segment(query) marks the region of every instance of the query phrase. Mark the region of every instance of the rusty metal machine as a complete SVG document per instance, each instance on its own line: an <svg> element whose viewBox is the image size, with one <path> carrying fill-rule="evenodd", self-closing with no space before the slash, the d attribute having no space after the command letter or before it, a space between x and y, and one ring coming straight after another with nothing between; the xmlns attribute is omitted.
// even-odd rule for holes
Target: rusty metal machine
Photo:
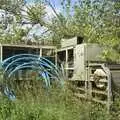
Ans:
<svg viewBox="0 0 120 120"><path fill-rule="evenodd" d="M114 90L120 88L120 64L111 63L109 64L108 65L107 61L103 61L100 56L104 48L103 47L98 45L99 44L93 44L83 43L83 38L79 37L75 37L72 39L63 39L61 44L61 48L57 50L58 62L60 62L64 67L66 75L69 81L71 81L75 86L75 96L82 98L88 99L98 103L105 104L107 105L108 109L109 109L112 102L112 99L114 95Z"/></svg>
<svg viewBox="0 0 120 120"><path fill-rule="evenodd" d="M107 105L109 110L111 104L112 104L114 93L114 91L119 91L120 87L120 63L116 64L117 63L110 63L110 65L107 61L103 61L100 56L102 52L104 49L103 47L97 44L94 44L84 43L82 37L73 37L75 38L67 39L62 39L61 42L61 48L57 50L55 46L44 46L22 45L12 45L4 44L0 45L0 55L1 61L10 56L21 53L30 54L34 54L42 56L52 60L56 63L58 63L62 64L66 75L68 80L74 84L75 88L75 96L76 96L83 99L84 98L98 103L105 104Z"/></svg>

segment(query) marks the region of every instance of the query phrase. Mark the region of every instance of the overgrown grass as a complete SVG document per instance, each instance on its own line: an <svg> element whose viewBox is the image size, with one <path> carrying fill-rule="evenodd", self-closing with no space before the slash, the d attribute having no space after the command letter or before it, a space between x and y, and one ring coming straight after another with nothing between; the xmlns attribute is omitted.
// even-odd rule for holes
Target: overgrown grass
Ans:
<svg viewBox="0 0 120 120"><path fill-rule="evenodd" d="M120 107L120 101L118 100L117 99L113 107L115 111L110 114L108 114L106 108L100 105L96 104L91 104L90 102L84 101L79 100L74 97L72 92L67 88L67 87L62 89L56 88L52 88L48 90L45 90L41 89L37 90L35 89L31 91L29 90L25 90L23 95L20 95L16 101L9 101L7 98L3 97L1 98L0 103L0 120L119 120L120 118L120 111L119 113Z"/></svg>

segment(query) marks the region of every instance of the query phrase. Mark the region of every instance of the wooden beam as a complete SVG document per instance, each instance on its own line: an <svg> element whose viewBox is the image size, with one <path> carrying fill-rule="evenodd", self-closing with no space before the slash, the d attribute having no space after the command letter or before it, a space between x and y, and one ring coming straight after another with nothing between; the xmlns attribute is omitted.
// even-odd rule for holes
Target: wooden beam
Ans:
<svg viewBox="0 0 120 120"><path fill-rule="evenodd" d="M45 46L41 45L37 46L39 45L30 45L20 44L16 45L18 44L1 44L1 46L11 47L15 47L28 48L37 48L50 49L56 49L56 46L50 46L44 45Z"/></svg>
<svg viewBox="0 0 120 120"><path fill-rule="evenodd" d="M42 57L42 48L40 48L40 57Z"/></svg>
<svg viewBox="0 0 120 120"><path fill-rule="evenodd" d="M3 59L3 48L1 44L0 46L0 59L1 63Z"/></svg>

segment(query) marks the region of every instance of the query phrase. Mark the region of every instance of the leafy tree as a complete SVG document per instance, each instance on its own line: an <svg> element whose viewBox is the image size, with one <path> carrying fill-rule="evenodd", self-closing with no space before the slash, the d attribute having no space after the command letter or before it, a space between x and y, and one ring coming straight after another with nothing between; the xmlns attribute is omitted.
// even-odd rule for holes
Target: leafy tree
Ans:
<svg viewBox="0 0 120 120"><path fill-rule="evenodd" d="M35 4L30 6L30 4L27 8L27 17L29 21L33 24L38 24L39 23L42 27L45 23L44 20L45 22L44 18L46 14L45 7L42 3L37 3Z"/></svg>
<svg viewBox="0 0 120 120"><path fill-rule="evenodd" d="M23 17L21 15L21 10L22 6L26 5L25 4L24 0L0 0L1 5L0 3L0 9L1 9L5 10L6 14L10 13L14 15L19 18Z"/></svg>
<svg viewBox="0 0 120 120"><path fill-rule="evenodd" d="M31 29L25 29L27 30L22 29L22 26L25 24L31 24L33 27L36 24L40 24L42 27L44 24L44 17L46 13L45 14L45 9L44 5L40 3L36 3L30 6L29 4L29 6L25 4L24 0L9 0L3 1L5 0L0 0L0 1L2 4L0 5L0 9L4 10L4 16L3 14L4 19L0 21L2 21L0 25L0 30L1 34L0 37L0 41L3 43L12 43L16 41L17 42L18 40L18 42L22 40L22 38L26 36L30 30ZM23 11L26 14L24 15L23 16Z"/></svg>
<svg viewBox="0 0 120 120"><path fill-rule="evenodd" d="M67 12L63 13L59 13L59 15L60 19L59 20L56 16L52 21L52 25L50 27L54 34L54 35L59 36L60 39L64 37L80 36L84 37L84 41L87 42L97 43L102 45L106 48L105 49L103 52L103 59L107 59L107 60L111 61L111 60L119 62L120 60L120 35L119 37L120 29L120 23L119 25L116 21L116 17L118 21L119 16L118 11L118 7L116 10L115 5L118 3L108 0L81 0L76 3L75 3L72 10L74 11L72 12L70 11L70 7L68 11L67 9L69 8L67 6L62 8ZM69 0L64 0L62 4L62 6L65 6L64 3L69 3ZM72 7L72 6L73 5L69 6Z"/></svg>

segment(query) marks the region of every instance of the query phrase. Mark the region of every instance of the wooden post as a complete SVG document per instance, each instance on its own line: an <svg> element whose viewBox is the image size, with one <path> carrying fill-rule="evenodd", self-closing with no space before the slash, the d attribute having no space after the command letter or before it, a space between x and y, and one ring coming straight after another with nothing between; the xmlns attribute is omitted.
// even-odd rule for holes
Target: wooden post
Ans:
<svg viewBox="0 0 120 120"><path fill-rule="evenodd" d="M68 79L68 69L67 70L66 68L68 68L68 51L66 48L66 61L65 66L66 71L65 69L66 72L66 75Z"/></svg>
<svg viewBox="0 0 120 120"><path fill-rule="evenodd" d="M40 57L42 57L42 48L40 48Z"/></svg>
<svg viewBox="0 0 120 120"><path fill-rule="evenodd" d="M107 70L108 76L107 74L108 82L108 102L107 107L108 111L110 111L111 101L112 94L111 85L111 74L109 69Z"/></svg>
<svg viewBox="0 0 120 120"><path fill-rule="evenodd" d="M107 99L108 97L107 103L107 107L109 113L110 109L110 108L112 100L111 101L112 95L111 82L111 78L112 80L111 75L109 68L104 65L102 65L103 68L107 75L107 81L108 79L107 86L108 84L107 91Z"/></svg>
<svg viewBox="0 0 120 120"><path fill-rule="evenodd" d="M91 69L89 66L87 70L87 75L88 87L88 92L89 98L91 101L92 97L92 84L90 79Z"/></svg>
<svg viewBox="0 0 120 120"><path fill-rule="evenodd" d="M88 90L87 89L88 83L87 85L88 81L88 68L85 68L84 75L85 73L85 96L87 99Z"/></svg>
<svg viewBox="0 0 120 120"><path fill-rule="evenodd" d="M57 65L58 60L57 56L58 58L57 54L57 50L55 50L55 65Z"/></svg>
<svg viewBox="0 0 120 120"><path fill-rule="evenodd" d="M3 47L4 46L0 45L0 59L2 63L3 57Z"/></svg>

